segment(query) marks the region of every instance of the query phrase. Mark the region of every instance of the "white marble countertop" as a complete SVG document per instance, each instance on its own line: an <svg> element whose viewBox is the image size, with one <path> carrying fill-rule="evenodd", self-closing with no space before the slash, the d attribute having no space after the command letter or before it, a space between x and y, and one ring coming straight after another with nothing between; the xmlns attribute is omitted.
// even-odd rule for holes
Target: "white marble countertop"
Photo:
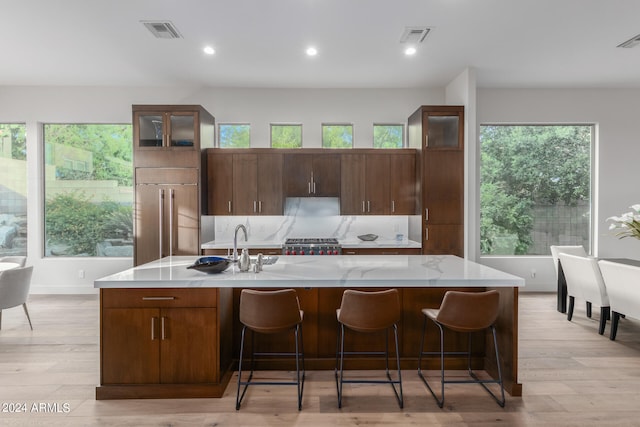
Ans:
<svg viewBox="0 0 640 427"><path fill-rule="evenodd" d="M164 258L99 279L94 282L94 288L155 288L250 287L254 288L307 287L314 288L359 287L522 287L525 283L524 279L480 264L451 255L395 255L391 256L377 255L361 255L357 256L281 256L274 265L265 265L262 272L240 272L234 264L220 274L209 274L186 268L198 258L194 256L177 256Z"/></svg>
<svg viewBox="0 0 640 427"><path fill-rule="evenodd" d="M405 239L401 241L393 239L385 239L379 238L374 241L362 241L356 238L355 239L339 240L339 242L343 248L421 248L421 244L415 241ZM281 248L284 242L271 240L267 241L251 240L245 241L238 240L238 248L245 248L252 249L263 248L268 249ZM233 247L233 241L226 240L218 241L213 240L202 244L200 249L227 249Z"/></svg>

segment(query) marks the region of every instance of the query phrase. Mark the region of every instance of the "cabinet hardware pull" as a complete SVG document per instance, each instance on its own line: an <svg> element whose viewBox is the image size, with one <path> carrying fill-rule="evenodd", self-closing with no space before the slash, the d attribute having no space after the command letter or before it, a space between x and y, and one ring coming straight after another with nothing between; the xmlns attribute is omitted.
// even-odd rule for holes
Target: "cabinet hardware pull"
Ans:
<svg viewBox="0 0 640 427"><path fill-rule="evenodd" d="M364 214L365 210L365 202L363 199L362 204L362 211Z"/></svg>
<svg viewBox="0 0 640 427"><path fill-rule="evenodd" d="M370 201L367 201L367 212L370 213Z"/></svg>
<svg viewBox="0 0 640 427"><path fill-rule="evenodd" d="M308 194L311 194L311 182L308 182Z"/></svg>
<svg viewBox="0 0 640 427"><path fill-rule="evenodd" d="M174 224L174 197L175 199L174 189L170 189L169 213L169 256L173 256L174 248L173 244Z"/></svg>
<svg viewBox="0 0 640 427"><path fill-rule="evenodd" d="M147 297L142 297L142 300L145 301L158 301L171 300L175 300L176 298L177 297L169 296L145 296Z"/></svg>
<svg viewBox="0 0 640 427"><path fill-rule="evenodd" d="M151 317L151 339L152 341L155 340L155 317Z"/></svg>
<svg viewBox="0 0 640 427"><path fill-rule="evenodd" d="M429 209L427 208L425 208L425 221L426 223L429 219Z"/></svg>
<svg viewBox="0 0 640 427"><path fill-rule="evenodd" d="M166 317L164 316L162 316L161 319L161 340L165 340L166 339L165 326L165 321Z"/></svg>
<svg viewBox="0 0 640 427"><path fill-rule="evenodd" d="M232 202L230 201L228 201L228 212L231 213L232 211Z"/></svg>
<svg viewBox="0 0 640 427"><path fill-rule="evenodd" d="M262 213L262 202L260 201L258 201L258 213Z"/></svg>
<svg viewBox="0 0 640 427"><path fill-rule="evenodd" d="M428 227L425 227L425 240L429 240L429 238Z"/></svg>
<svg viewBox="0 0 640 427"><path fill-rule="evenodd" d="M311 177L310 182L312 191L311 191L314 195L315 193L315 187L314 174L312 169L311 173Z"/></svg>
<svg viewBox="0 0 640 427"><path fill-rule="evenodd" d="M357 253L353 251L346 251L346 254L349 255L354 255Z"/></svg>
<svg viewBox="0 0 640 427"><path fill-rule="evenodd" d="M392 200L392 213L395 213L395 202L396 201Z"/></svg>
<svg viewBox="0 0 640 427"><path fill-rule="evenodd" d="M429 133L425 134L425 147L428 148L429 146L429 138L428 134Z"/></svg>
<svg viewBox="0 0 640 427"><path fill-rule="evenodd" d="M164 189L160 188L159 191L159 203L158 201L159 209L159 259L163 257L163 234L164 212Z"/></svg>
<svg viewBox="0 0 640 427"><path fill-rule="evenodd" d="M257 203L254 199L253 204L253 212L256 213L257 211Z"/></svg>
<svg viewBox="0 0 640 427"><path fill-rule="evenodd" d="M316 194L316 183L317 182L313 181L313 194Z"/></svg>

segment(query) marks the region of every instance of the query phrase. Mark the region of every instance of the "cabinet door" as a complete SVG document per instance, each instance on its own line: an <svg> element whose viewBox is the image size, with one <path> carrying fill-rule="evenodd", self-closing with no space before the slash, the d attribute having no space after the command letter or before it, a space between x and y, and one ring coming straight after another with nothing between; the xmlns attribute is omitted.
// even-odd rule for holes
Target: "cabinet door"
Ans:
<svg viewBox="0 0 640 427"><path fill-rule="evenodd" d="M218 374L217 322L215 308L166 308L161 310L160 327L160 382L181 384L192 383L215 383L219 381Z"/></svg>
<svg viewBox="0 0 640 427"><path fill-rule="evenodd" d="M389 195L390 182L389 169L390 164L388 155L384 154L370 154L366 156L366 180L365 184L366 192L366 213L376 215L388 215L391 211L391 205Z"/></svg>
<svg viewBox="0 0 640 427"><path fill-rule="evenodd" d="M312 192L314 196L323 197L340 197L341 178L340 173L341 173L340 158L340 154L321 154L313 156L313 161Z"/></svg>
<svg viewBox="0 0 640 427"><path fill-rule="evenodd" d="M199 224L199 219L198 186L194 184L187 184L183 185L176 185L169 188L169 196L173 198L167 203L165 203L165 208L169 210L168 219L165 215L165 225L170 232L166 244L169 249L168 255L198 255L200 251L199 237L200 233Z"/></svg>
<svg viewBox="0 0 640 427"><path fill-rule="evenodd" d="M158 185L143 185L136 185L135 200L136 205L134 215L135 226L134 265L140 265L160 258L164 255L160 244L161 228L161 219L164 213L161 209L163 205L163 187Z"/></svg>
<svg viewBox="0 0 640 427"><path fill-rule="evenodd" d="M464 225L431 225L427 224L424 229L422 247L424 255L449 254L456 255L462 257L464 256Z"/></svg>
<svg viewBox="0 0 640 427"><path fill-rule="evenodd" d="M231 215L233 212L233 154L213 153L209 152L207 159L208 201L208 213L211 215Z"/></svg>
<svg viewBox="0 0 640 427"><path fill-rule="evenodd" d="M464 199L464 169L463 151L441 151L427 153L424 157L423 178L423 206L426 225L433 224L463 224Z"/></svg>
<svg viewBox="0 0 640 427"><path fill-rule="evenodd" d="M415 154L394 154L389 157L390 165L389 164L390 175L390 187L389 194L391 205L391 214L402 215L416 215L416 159Z"/></svg>
<svg viewBox="0 0 640 427"><path fill-rule="evenodd" d="M283 215L283 185L282 181L283 159L283 154L263 154L258 157L257 183L258 203L258 213L264 215Z"/></svg>
<svg viewBox="0 0 640 427"><path fill-rule="evenodd" d="M137 141L136 148L153 147L158 148L177 147L194 148L197 144L199 138L197 122L198 121L197 112L154 112L134 112L134 140Z"/></svg>
<svg viewBox="0 0 640 427"><path fill-rule="evenodd" d="M309 154L286 154L284 157L284 172L283 183L286 197L307 197L311 196L311 175L313 164L313 156Z"/></svg>
<svg viewBox="0 0 640 427"><path fill-rule="evenodd" d="M363 215L366 211L365 189L366 167L365 156L361 154L343 154L341 161L341 178L340 207L342 215Z"/></svg>
<svg viewBox="0 0 640 427"><path fill-rule="evenodd" d="M233 154L233 215L254 215L258 213L257 170L258 161L256 154Z"/></svg>
<svg viewBox="0 0 640 427"><path fill-rule="evenodd" d="M464 121L462 115L462 110L459 111L443 112L432 111L424 112L423 117L424 147L428 150L451 149L463 149L463 131Z"/></svg>
<svg viewBox="0 0 640 427"><path fill-rule="evenodd" d="M101 331L101 367L102 384L145 384L158 383L160 379L159 324L159 309L121 308L104 308L102 312Z"/></svg>
<svg viewBox="0 0 640 427"><path fill-rule="evenodd" d="M196 255L200 252L199 247L199 227L198 190L196 185L138 185L136 189L135 236L135 264L138 265L171 255Z"/></svg>

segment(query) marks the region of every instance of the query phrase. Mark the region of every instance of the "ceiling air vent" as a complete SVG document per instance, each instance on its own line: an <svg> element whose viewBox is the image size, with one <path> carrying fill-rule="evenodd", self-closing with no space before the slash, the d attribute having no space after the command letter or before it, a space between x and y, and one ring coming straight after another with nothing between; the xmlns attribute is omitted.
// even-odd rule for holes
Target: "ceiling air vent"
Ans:
<svg viewBox="0 0 640 427"><path fill-rule="evenodd" d="M141 21L144 25L156 38L167 39L173 39L182 38L180 33L173 24L169 21Z"/></svg>
<svg viewBox="0 0 640 427"><path fill-rule="evenodd" d="M632 48L640 44L640 34L639 34L617 46L617 47L624 48Z"/></svg>
<svg viewBox="0 0 640 427"><path fill-rule="evenodd" d="M408 43L413 44L422 43L428 34L432 30L427 27L406 27L400 39L400 43Z"/></svg>

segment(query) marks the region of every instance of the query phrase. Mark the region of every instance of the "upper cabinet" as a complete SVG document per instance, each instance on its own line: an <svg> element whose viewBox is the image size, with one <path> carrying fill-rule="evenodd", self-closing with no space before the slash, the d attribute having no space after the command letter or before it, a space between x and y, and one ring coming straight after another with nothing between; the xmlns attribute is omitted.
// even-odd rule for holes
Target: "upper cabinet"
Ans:
<svg viewBox="0 0 640 427"><path fill-rule="evenodd" d="M420 150L421 156L419 177L421 193L423 229L423 254L451 254L464 256L464 106L422 106L409 117L409 146Z"/></svg>
<svg viewBox="0 0 640 427"><path fill-rule="evenodd" d="M318 150L311 154L306 149L304 153L288 153L284 155L284 165L283 182L285 197L340 197L340 153L328 153Z"/></svg>
<svg viewBox="0 0 640 427"><path fill-rule="evenodd" d="M260 149L246 150L215 150L208 150L208 203L210 215L283 215L282 177L283 161L283 154Z"/></svg>
<svg viewBox="0 0 640 427"><path fill-rule="evenodd" d="M214 117L202 107L195 105L133 105L133 117L134 161L135 167L199 167L201 149L213 147L214 141Z"/></svg>
<svg viewBox="0 0 640 427"><path fill-rule="evenodd" d="M413 215L416 211L416 171L415 167L416 159L416 150L357 150L356 152L343 154L341 161L341 214L346 215Z"/></svg>

